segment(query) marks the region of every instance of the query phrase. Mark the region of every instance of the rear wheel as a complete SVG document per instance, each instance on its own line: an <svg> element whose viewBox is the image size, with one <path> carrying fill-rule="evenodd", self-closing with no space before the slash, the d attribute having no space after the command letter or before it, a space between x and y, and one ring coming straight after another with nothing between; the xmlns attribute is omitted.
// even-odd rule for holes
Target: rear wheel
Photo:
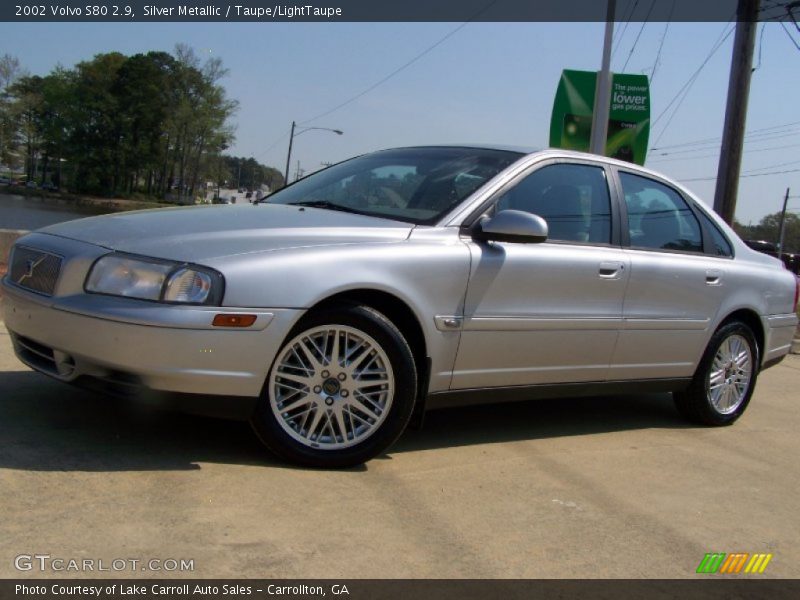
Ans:
<svg viewBox="0 0 800 600"><path fill-rule="evenodd" d="M383 451L397 439L407 424L414 406L417 374L411 350L400 331L381 314L368 307L352 305L320 311L307 316L293 329L275 359L251 424L264 444L283 459L306 466L340 468L361 464Z"/></svg>
<svg viewBox="0 0 800 600"><path fill-rule="evenodd" d="M688 389L674 394L676 405L680 412L689 419L707 425L727 425L732 423L742 415L748 405L754 389L758 372L759 356L757 344L751 328L739 320L722 325L712 337Z"/></svg>

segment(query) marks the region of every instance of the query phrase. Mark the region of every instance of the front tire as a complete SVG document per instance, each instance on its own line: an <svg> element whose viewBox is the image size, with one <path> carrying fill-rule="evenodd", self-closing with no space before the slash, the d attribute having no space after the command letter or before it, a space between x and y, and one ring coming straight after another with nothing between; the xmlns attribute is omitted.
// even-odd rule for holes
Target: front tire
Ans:
<svg viewBox="0 0 800 600"><path fill-rule="evenodd" d="M273 452L287 461L308 467L339 468L359 465L384 451L400 436L409 421L416 397L417 374L411 349L400 331L378 311L362 305L347 305L309 313L291 331L273 363L251 423L260 440Z"/></svg>
<svg viewBox="0 0 800 600"><path fill-rule="evenodd" d="M759 357L759 350L753 333L749 326L739 321L732 321L719 328L712 337L699 365L691 384L687 390L674 393L675 402L679 412L692 421L705 425L720 426L732 424L743 414L748 405L753 393L758 373Z"/></svg>

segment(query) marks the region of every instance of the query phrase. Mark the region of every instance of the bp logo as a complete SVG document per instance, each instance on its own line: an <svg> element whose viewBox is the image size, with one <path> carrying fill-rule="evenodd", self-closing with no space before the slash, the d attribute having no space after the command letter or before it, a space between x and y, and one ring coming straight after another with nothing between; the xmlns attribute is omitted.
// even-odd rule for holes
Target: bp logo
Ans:
<svg viewBox="0 0 800 600"><path fill-rule="evenodd" d="M741 553L707 553L697 568L696 573L703 574L759 574L763 573L773 556L772 554L756 553L757 554Z"/></svg>

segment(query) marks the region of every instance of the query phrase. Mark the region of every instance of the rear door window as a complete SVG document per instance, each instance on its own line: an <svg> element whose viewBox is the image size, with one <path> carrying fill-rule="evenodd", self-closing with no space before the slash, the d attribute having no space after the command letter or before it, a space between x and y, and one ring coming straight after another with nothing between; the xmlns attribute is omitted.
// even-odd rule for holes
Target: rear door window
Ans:
<svg viewBox="0 0 800 600"><path fill-rule="evenodd" d="M700 224L683 197L673 189L655 180L625 172L619 172L628 216L628 228L631 247L648 249L699 252L703 251L702 237Z"/></svg>

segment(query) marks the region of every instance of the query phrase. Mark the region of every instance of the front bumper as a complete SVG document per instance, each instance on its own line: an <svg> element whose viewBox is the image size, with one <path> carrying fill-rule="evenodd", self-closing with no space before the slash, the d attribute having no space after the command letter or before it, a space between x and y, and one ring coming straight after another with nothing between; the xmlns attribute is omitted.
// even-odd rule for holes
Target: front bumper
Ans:
<svg viewBox="0 0 800 600"><path fill-rule="evenodd" d="M32 368L65 382L78 382L86 378L132 389L139 387L160 391L210 395L252 397L259 396L272 362L288 332L303 312L295 309L255 309L161 305L135 300L87 295L48 298L24 291L2 280L5 323L19 359ZM259 315L256 323L248 329L229 329L210 326L215 314L238 312Z"/></svg>

